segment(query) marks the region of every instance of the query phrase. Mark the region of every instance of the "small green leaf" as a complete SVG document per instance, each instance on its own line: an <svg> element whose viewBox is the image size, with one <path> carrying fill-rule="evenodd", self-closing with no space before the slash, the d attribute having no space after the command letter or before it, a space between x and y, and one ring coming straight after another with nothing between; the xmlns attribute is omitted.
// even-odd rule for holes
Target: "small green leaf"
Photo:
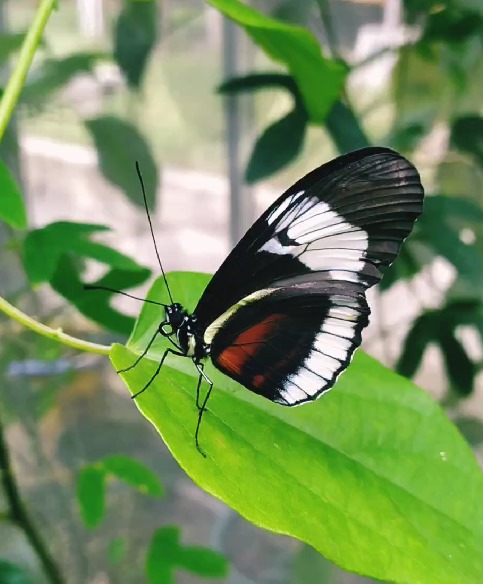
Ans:
<svg viewBox="0 0 483 584"><path fill-rule="evenodd" d="M125 77L129 86L136 89L140 87L149 56L156 43L158 14L156 1L139 1L125 0L115 26L114 43L114 57Z"/></svg>
<svg viewBox="0 0 483 584"><path fill-rule="evenodd" d="M108 554L109 562L114 565L119 564L124 558L126 554L126 541L121 538L115 538L110 541L108 550Z"/></svg>
<svg viewBox="0 0 483 584"><path fill-rule="evenodd" d="M253 40L257 44L273 59L284 64L295 80L302 96L311 121L315 123L323 123L331 108L339 96L347 73L347 68L339 62L324 58L320 45L314 36L305 28L284 23L266 16L238 0L206 0L212 5L228 17L244 28Z"/></svg>
<svg viewBox="0 0 483 584"><path fill-rule="evenodd" d="M226 559L221 553L202 547L185 547L179 549L177 555L177 565L183 569L207 578L222 578L228 575L228 563Z"/></svg>
<svg viewBox="0 0 483 584"><path fill-rule="evenodd" d="M164 490L163 486L156 475L142 463L130 457L122 455L112 455L105 458L100 462L106 473L113 476L137 489L143 493L156 497L160 497L164 494Z"/></svg>
<svg viewBox="0 0 483 584"><path fill-rule="evenodd" d="M0 584L34 584L34 581L28 573L22 568L4 559L0 559Z"/></svg>
<svg viewBox="0 0 483 584"><path fill-rule="evenodd" d="M23 32L7 33L2 31L2 33L0 36L0 62L4 63L3 62L20 49L27 33Z"/></svg>
<svg viewBox="0 0 483 584"><path fill-rule="evenodd" d="M22 195L4 162L0 160L0 218L13 227L19 229L25 229L27 226L27 221L25 207Z"/></svg>
<svg viewBox="0 0 483 584"><path fill-rule="evenodd" d="M109 58L105 53L95 52L83 52L56 59L48 59L39 67L33 70L29 76L26 85L22 88L21 101L33 104L44 104L52 94L61 89L73 78L80 73L91 73L99 60Z"/></svg>
<svg viewBox="0 0 483 584"><path fill-rule="evenodd" d="M310 546L304 545L296 555L293 564L293 569L292 584L306 584L309 582L315 582L318 584L332 584L335 570L335 566Z"/></svg>
<svg viewBox="0 0 483 584"><path fill-rule="evenodd" d="M86 526L90 528L96 527L102 520L105 514L105 474L102 468L98 468L94 466L87 466L79 472L77 483L77 497L80 508L82 518Z"/></svg>
<svg viewBox="0 0 483 584"><path fill-rule="evenodd" d="M195 400L197 373L190 360L171 356L148 390L136 399L136 405L160 433L178 462L196 483L256 525L303 540L341 567L378 579L405 584L480 584L483 571L483 476L468 445L429 395L359 351L353 363L327 396L298 408L283 408L247 391L207 364L205 371L215 384L201 428L200 441L207 457L200 456L194 440L197 415ZM145 304L127 348L115 344L110 355L116 370L130 365L156 330L163 313L163 308ZM172 295L190 310L195 305L210 278L203 275L169 274ZM122 376L132 394L139 390L153 374L168 342L159 340L137 367ZM157 280L147 297L160 302L169 301L163 281Z"/></svg>
<svg viewBox="0 0 483 584"><path fill-rule="evenodd" d="M174 566L174 557L178 549L179 531L178 527L165 527L156 531L152 539L146 560L146 574L150 584L174 584L174 580L172 574Z"/></svg>
<svg viewBox="0 0 483 584"><path fill-rule="evenodd" d="M119 312L110 305L113 294L105 291L85 290L83 280L82 282L79 269L74 259L66 254L60 257L55 273L49 282L53 289L64 297L84 315L108 329L127 335L132 330L134 319ZM140 267L136 270L124 270L113 268L91 285L104 286L120 290L137 286L146 281L150 274L150 270Z"/></svg>
<svg viewBox="0 0 483 584"><path fill-rule="evenodd" d="M196 547L183 547L179 542L180 533L177 527L169 526L158 529L153 536L146 560L146 572L150 584L169 584L174 582L173 577L174 570L178 568L186 570L204 577L221 578L228 574L228 565L226 559L220 554L206 548Z"/></svg>
<svg viewBox="0 0 483 584"><path fill-rule="evenodd" d="M326 127L339 152L342 154L350 152L354 150L370 146L370 142L363 130L357 117L349 106L340 101L336 101L329 113L326 120Z"/></svg>
<svg viewBox="0 0 483 584"><path fill-rule="evenodd" d="M474 417L469 417L463 416L455 419L454 422L457 427L462 434L466 439L473 447L477 447L483 444L483 422L480 418Z"/></svg>
<svg viewBox="0 0 483 584"><path fill-rule="evenodd" d="M143 200L138 177L135 168L135 161L139 162L146 190L146 195L149 208L154 210L159 177L158 168L148 144L143 136L132 124L112 116L103 116L86 121L86 126L90 133L98 153L100 169L106 179L121 189L129 200L136 205L143 207Z"/></svg>
<svg viewBox="0 0 483 584"><path fill-rule="evenodd" d="M226 80L218 88L218 92L222 94L234 94L246 92L251 92L264 89L278 88L282 88L291 92L296 98L300 98L300 94L293 78L289 75L281 73L253 73L243 76L236 77Z"/></svg>
<svg viewBox="0 0 483 584"><path fill-rule="evenodd" d="M97 232L108 231L108 227L102 225L68 222L54 222L43 228L30 231L25 237L23 245L23 260L27 276L32 284L37 284L48 281L53 277L61 256L65 253L78 251L78 245L82 246L85 242L87 237Z"/></svg>
<svg viewBox="0 0 483 584"><path fill-rule="evenodd" d="M256 143L246 170L245 178L248 183L252 184L270 176L283 168L295 159L301 151L308 122L306 112L299 107L295 107L291 112L265 129Z"/></svg>
<svg viewBox="0 0 483 584"><path fill-rule="evenodd" d="M473 156L480 166L483 166L483 117L475 115L469 115L456 119L453 123L451 130L451 135L450 140L453 147L461 151Z"/></svg>
<svg viewBox="0 0 483 584"><path fill-rule="evenodd" d="M449 379L452 384L453 389L461 395L466 397L472 392L474 385L474 380L476 373L476 368L458 339L454 335L455 332L447 329L440 332L438 340L442 350Z"/></svg>

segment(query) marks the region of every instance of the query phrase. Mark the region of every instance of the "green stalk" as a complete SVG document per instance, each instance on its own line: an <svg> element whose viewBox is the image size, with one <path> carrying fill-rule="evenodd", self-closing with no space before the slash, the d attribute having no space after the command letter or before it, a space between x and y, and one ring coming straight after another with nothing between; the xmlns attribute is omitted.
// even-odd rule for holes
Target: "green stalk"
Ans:
<svg viewBox="0 0 483 584"><path fill-rule="evenodd" d="M75 349L98 354L109 355L110 350L110 346L102 345L82 340L71 336L63 332L62 329L53 329L33 319L6 301L4 298L0 297L0 310L8 316L31 330L43 336Z"/></svg>
<svg viewBox="0 0 483 584"><path fill-rule="evenodd" d="M56 3L56 0L41 0L34 19L30 27L19 54L18 60L4 92L0 105L0 141L1 141L9 122L14 109L17 103L19 95L23 87L28 70L30 66L51 12Z"/></svg>

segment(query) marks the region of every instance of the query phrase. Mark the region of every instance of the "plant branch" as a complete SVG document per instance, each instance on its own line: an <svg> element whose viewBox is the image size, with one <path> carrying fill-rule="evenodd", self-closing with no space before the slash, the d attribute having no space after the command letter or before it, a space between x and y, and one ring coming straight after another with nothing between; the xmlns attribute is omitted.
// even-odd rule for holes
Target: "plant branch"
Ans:
<svg viewBox="0 0 483 584"><path fill-rule="evenodd" d="M108 355L110 351L110 347L106 345L102 345L82 340L64 333L61 328L53 329L37 321L24 313L9 303L4 298L0 297L0 310L14 320L33 331L43 336L75 349L87 352Z"/></svg>
<svg viewBox="0 0 483 584"><path fill-rule="evenodd" d="M332 57L337 59L340 58L338 47L338 42L336 33L328 0L317 0L321 16L322 23L326 33L327 41Z"/></svg>
<svg viewBox="0 0 483 584"><path fill-rule="evenodd" d="M0 418L0 480L10 508L9 519L23 529L29 542L39 558L44 570L50 581L54 584L63 584L64 580L54 560L39 534L27 511L22 501L11 463L3 427Z"/></svg>
<svg viewBox="0 0 483 584"><path fill-rule="evenodd" d="M34 19L24 40L16 65L5 89L0 105L0 140L1 140L7 127L25 81L26 76L50 14L56 3L56 0L41 0Z"/></svg>

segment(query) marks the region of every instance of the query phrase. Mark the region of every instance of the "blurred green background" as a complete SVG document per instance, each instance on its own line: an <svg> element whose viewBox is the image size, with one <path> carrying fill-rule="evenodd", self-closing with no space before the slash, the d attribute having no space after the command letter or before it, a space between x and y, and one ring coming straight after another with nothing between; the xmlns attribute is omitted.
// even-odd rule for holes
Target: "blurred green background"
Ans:
<svg viewBox="0 0 483 584"><path fill-rule="evenodd" d="M25 196L31 228L40 228L54 221L94 222L111 228L96 239L134 258L134 267L111 254L107 261L88 261L79 247L53 277L46 277L40 247L32 242L30 263L20 257L20 235L0 223L0 294L41 320L99 342L124 341L140 308L137 302L116 297L109 316L98 301L74 296L69 286L80 273L102 278L107 263L114 285L138 286L139 295L146 292L149 272L158 270L132 162L139 158L146 179L158 244L166 269L214 272L233 244L262 209L297 178L339 153L372 143L388 145L408 156L417 165L430 198L415 232L381 285L370 297L374 317L364 337L364 349L422 386L440 401L482 461L483 427L482 387L483 187L483 7L478 0L359 0L251 0L251 6L278 19L310 29L330 58L346 64L348 73L338 99L322 123L303 110L281 127L275 124L292 110L293 88L282 64L275 62L239 28L202 0L161 0L146 2L107 0L61 0L48 25L0 152ZM184 546L199 546L222 553L228 559L229 575L203 577L202 560L181 562L173 580L179 584L203 581L236 584L354 584L368 580L343 572L301 543L256 529L191 483L135 408L105 358L70 351L0 318L0 456L10 460L28 513L63 575L59 582L99 584L140 582L153 533L165 525L178 525ZM10 499L0 486L0 584L52 581L23 527L9 520ZM5 84L38 4L32 0L0 0L0 47L1 85ZM105 517L90 529L77 476L88 464L108 478ZM122 472L100 461L118 453L136 459L153 471L164 487L162 498L154 485L147 495L138 476L127 462ZM250 83L245 76L254 73L277 73ZM57 238L57 245L76 235L68 230ZM42 283L33 292L23 268L31 281Z"/></svg>

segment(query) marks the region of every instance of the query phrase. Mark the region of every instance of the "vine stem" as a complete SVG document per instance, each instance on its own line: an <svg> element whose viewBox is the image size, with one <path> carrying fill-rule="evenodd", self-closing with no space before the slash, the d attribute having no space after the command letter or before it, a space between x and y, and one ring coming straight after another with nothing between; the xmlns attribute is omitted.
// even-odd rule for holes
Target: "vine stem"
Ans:
<svg viewBox="0 0 483 584"><path fill-rule="evenodd" d="M4 298L0 297L0 310L8 316L31 330L43 336L75 349L98 354L109 355L110 350L110 346L94 343L73 337L63 332L61 328L53 329L37 321L24 313L9 303Z"/></svg>
<svg viewBox="0 0 483 584"><path fill-rule="evenodd" d="M5 89L0 105L0 140L2 139L10 118L18 100L19 95L24 84L27 73L49 17L56 3L56 0L41 0L33 21L25 38L24 42L20 51L18 61Z"/></svg>
<svg viewBox="0 0 483 584"><path fill-rule="evenodd" d="M2 484L4 492L9 504L9 509L8 519L21 527L25 533L29 542L40 560L45 573L53 584L63 584L64 580L55 562L32 521L22 501L12 468L10 458L2 424L0 418L0 484Z"/></svg>

